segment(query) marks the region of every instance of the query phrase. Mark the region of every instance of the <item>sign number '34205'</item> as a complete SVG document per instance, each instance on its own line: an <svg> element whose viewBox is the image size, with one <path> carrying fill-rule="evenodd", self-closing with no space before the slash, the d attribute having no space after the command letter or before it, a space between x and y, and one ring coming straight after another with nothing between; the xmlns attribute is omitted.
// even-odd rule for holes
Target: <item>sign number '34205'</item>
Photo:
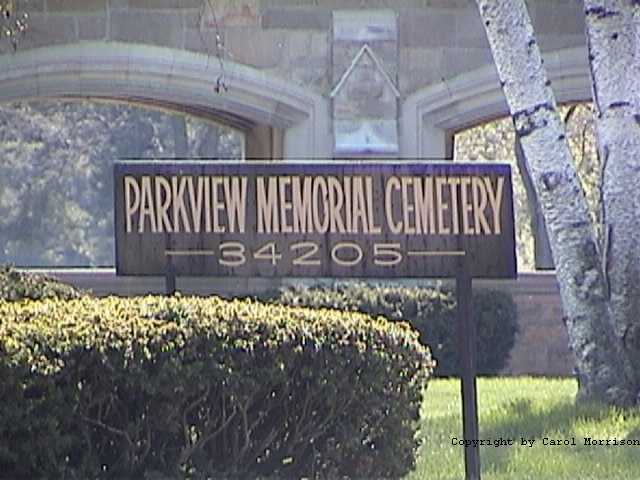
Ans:
<svg viewBox="0 0 640 480"><path fill-rule="evenodd" d="M413 277L448 277L455 271L462 256L472 259L472 276L505 279L515 275L515 259L510 167L501 164L417 163L331 163L327 164L287 163L121 162L115 168L116 263L118 275L162 275L169 258L179 275Z"/></svg>

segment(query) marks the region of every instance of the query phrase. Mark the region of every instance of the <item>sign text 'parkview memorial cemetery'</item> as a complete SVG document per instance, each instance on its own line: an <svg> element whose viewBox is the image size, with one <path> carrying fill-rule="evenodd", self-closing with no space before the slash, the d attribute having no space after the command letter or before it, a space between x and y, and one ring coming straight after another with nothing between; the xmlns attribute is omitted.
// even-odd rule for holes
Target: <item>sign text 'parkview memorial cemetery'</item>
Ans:
<svg viewBox="0 0 640 480"><path fill-rule="evenodd" d="M177 275L316 277L453 277L464 256L473 277L510 278L515 276L514 226L510 167L504 164L454 163L324 163L118 162L115 168L116 261L118 275L163 275L170 260Z"/></svg>

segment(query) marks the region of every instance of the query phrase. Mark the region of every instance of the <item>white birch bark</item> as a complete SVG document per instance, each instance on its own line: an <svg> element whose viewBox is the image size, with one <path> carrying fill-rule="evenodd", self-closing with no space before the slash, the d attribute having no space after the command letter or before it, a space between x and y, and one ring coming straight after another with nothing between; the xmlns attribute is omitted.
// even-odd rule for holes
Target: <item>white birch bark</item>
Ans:
<svg viewBox="0 0 640 480"><path fill-rule="evenodd" d="M607 300L608 293L595 234L589 219L587 204L574 167L565 134L565 128L556 106L524 0L476 0L492 51L500 80L529 168L546 221L562 299L570 342L581 377L580 398L628 406L635 401L635 392L630 386L630 369L610 326L610 313Z"/></svg>
<svg viewBox="0 0 640 480"><path fill-rule="evenodd" d="M636 386L640 384L640 124L640 108L639 93L640 77L639 38L640 4L635 0L584 0L584 7L594 101L597 110L596 125L602 168L602 222L605 241L603 247L603 268L609 291L612 316L615 331L634 369Z"/></svg>

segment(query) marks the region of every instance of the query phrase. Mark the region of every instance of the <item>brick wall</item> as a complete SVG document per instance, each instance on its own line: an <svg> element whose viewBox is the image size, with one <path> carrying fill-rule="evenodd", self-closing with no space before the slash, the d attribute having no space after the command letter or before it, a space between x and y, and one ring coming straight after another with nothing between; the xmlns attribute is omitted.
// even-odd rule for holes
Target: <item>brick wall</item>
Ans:
<svg viewBox="0 0 640 480"><path fill-rule="evenodd" d="M507 367L503 373L513 375L529 374L534 375L571 375L574 365L574 359L568 347L568 337L562 320L563 312L558 288L554 273L526 273L520 275L516 282L501 282L479 281L481 287L501 289L509 291L517 305L520 330Z"/></svg>

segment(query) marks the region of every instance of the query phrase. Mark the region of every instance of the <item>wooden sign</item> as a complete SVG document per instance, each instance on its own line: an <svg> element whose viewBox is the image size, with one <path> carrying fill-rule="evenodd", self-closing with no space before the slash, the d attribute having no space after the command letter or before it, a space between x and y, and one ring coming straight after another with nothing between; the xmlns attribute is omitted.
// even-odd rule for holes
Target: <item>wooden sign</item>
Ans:
<svg viewBox="0 0 640 480"><path fill-rule="evenodd" d="M115 183L116 268L119 275L164 275L170 263L176 275L203 276L312 277L454 277L463 259L469 267L472 278L513 278L516 273L511 173L509 165L453 162L427 163L233 163L211 162L133 162L116 162Z"/></svg>

